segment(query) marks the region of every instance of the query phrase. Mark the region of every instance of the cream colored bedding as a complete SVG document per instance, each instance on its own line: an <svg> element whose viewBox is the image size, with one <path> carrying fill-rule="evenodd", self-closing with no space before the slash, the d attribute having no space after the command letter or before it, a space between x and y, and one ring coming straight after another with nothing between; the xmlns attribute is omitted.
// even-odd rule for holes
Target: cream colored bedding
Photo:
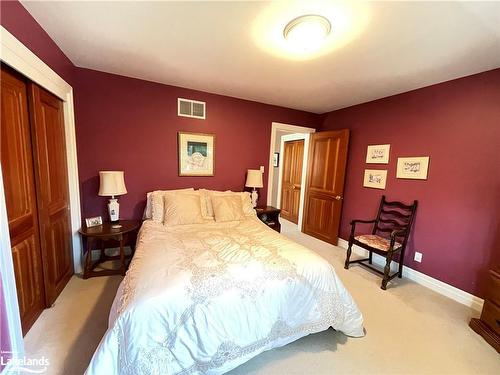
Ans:
<svg viewBox="0 0 500 375"><path fill-rule="evenodd" d="M330 326L350 336L363 336L363 318L353 299L337 277L331 265L315 253L291 241L264 225L254 216L239 222L209 223L167 227L149 220L144 223L139 236L135 256L117 294L110 317L109 328L96 351L87 371L88 374L222 374L266 350L284 345L306 335L328 329Z"/></svg>

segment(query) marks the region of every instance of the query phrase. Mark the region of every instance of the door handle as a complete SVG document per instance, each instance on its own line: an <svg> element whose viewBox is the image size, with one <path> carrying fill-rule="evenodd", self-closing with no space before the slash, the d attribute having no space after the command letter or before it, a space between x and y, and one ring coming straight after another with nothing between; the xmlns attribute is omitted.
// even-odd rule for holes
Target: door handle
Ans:
<svg viewBox="0 0 500 375"><path fill-rule="evenodd" d="M339 195L338 195L334 197L334 199L339 201L343 199L343 197Z"/></svg>

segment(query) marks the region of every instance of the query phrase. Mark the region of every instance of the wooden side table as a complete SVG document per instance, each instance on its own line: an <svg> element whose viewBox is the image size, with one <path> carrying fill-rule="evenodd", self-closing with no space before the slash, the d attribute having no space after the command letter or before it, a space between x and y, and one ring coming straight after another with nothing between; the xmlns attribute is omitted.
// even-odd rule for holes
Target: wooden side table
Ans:
<svg viewBox="0 0 500 375"><path fill-rule="evenodd" d="M127 265L124 250L124 246L130 234L136 234L141 225L141 221L133 220L121 220L118 222L106 222L99 226L91 227L82 227L79 231L82 237L86 238L87 242L83 278L85 279L96 276L121 275L125 275ZM95 271L95 267L99 264L106 261L115 259L120 259L120 268L99 271ZM110 256L105 253L105 241L112 240L119 243L120 253L115 256ZM96 241L100 241L100 255L99 260L93 263L91 255L92 251L92 246ZM114 228L117 224L122 226L118 228ZM135 250L133 245L132 250Z"/></svg>
<svg viewBox="0 0 500 375"><path fill-rule="evenodd" d="M260 220L271 228L280 233L281 225L279 221L279 217L281 210L277 208L270 206L264 206L260 207L257 207L256 210L257 215Z"/></svg>

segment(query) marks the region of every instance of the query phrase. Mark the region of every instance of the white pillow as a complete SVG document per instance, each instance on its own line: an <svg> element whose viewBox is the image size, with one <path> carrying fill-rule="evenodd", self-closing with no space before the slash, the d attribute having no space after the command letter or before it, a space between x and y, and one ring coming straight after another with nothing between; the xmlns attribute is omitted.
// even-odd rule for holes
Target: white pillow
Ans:
<svg viewBox="0 0 500 375"><path fill-rule="evenodd" d="M172 194L185 192L194 191L194 188L184 188L186 189L168 190L157 190L147 194L147 199L148 199L144 216L148 219L150 218L154 221L162 223L163 222L164 208L164 202L163 198L165 194ZM149 205L149 210L147 209Z"/></svg>
<svg viewBox="0 0 500 375"><path fill-rule="evenodd" d="M256 212L254 208L253 207L251 199L251 194L248 192L242 192L238 194L240 194L242 199L242 208L245 216L256 216Z"/></svg>
<svg viewBox="0 0 500 375"><path fill-rule="evenodd" d="M164 202L164 217L163 222L165 226L171 226L189 224L194 224L203 223L204 221L201 210L201 201L199 192L186 192L179 194L166 194L163 196Z"/></svg>
<svg viewBox="0 0 500 375"><path fill-rule="evenodd" d="M219 195L219 194L211 196L211 200L216 222L238 221L244 218L243 206L241 196L233 193L231 194Z"/></svg>
<svg viewBox="0 0 500 375"><path fill-rule="evenodd" d="M239 196L242 201L242 207L244 216L255 216L256 214L251 202L251 197L249 192L233 192L229 190L223 192L221 191L209 190L203 189L199 189L201 194L202 204L202 214L204 218L209 219L214 218L214 214L213 205L211 200L212 196L223 195L234 195Z"/></svg>

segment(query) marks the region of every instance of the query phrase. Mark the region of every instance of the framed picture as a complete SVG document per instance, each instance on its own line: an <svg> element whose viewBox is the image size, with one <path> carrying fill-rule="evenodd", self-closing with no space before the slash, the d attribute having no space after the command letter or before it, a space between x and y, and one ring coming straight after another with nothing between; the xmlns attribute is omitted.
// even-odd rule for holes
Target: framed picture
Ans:
<svg viewBox="0 0 500 375"><path fill-rule="evenodd" d="M213 134L192 133L186 132L178 132L178 150L179 172L179 176L214 176L215 172L215 135Z"/></svg>
<svg viewBox="0 0 500 375"><path fill-rule="evenodd" d="M368 145L367 150L366 163L371 164L388 164L389 162L390 144L383 145Z"/></svg>
<svg viewBox="0 0 500 375"><path fill-rule="evenodd" d="M386 185L387 175L387 170L376 170L366 169L364 173L364 179L363 186L366 187L380 189L385 189Z"/></svg>
<svg viewBox="0 0 500 375"><path fill-rule="evenodd" d="M279 167L279 153L277 152L276 151L273 155L273 167Z"/></svg>
<svg viewBox="0 0 500 375"><path fill-rule="evenodd" d="M427 179L429 162L429 157L404 157L398 158L397 167L397 178L406 179Z"/></svg>
<svg viewBox="0 0 500 375"><path fill-rule="evenodd" d="M102 218L101 216L97 216L97 217L86 218L85 220L86 222L86 226L89 227L93 227L97 226L102 225Z"/></svg>

